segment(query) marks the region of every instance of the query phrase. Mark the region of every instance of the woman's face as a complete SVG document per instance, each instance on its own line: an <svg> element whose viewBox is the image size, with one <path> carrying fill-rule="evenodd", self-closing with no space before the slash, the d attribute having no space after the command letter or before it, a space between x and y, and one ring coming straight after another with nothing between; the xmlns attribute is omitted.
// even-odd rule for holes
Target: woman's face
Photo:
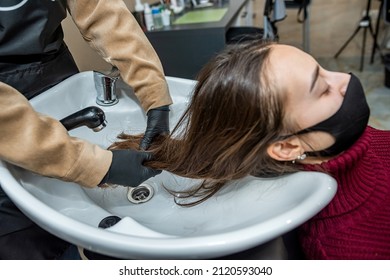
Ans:
<svg viewBox="0 0 390 280"><path fill-rule="evenodd" d="M337 112L341 106L351 75L344 73L327 71L320 66L311 56L295 47L284 45L273 45L271 50L269 67L271 71L270 77L280 92L286 93L286 121L298 126L298 130L307 128L327 119ZM322 150L331 146L335 141L334 137L328 133L324 132L311 132L300 136L308 146L304 147L305 151L316 150Z"/></svg>

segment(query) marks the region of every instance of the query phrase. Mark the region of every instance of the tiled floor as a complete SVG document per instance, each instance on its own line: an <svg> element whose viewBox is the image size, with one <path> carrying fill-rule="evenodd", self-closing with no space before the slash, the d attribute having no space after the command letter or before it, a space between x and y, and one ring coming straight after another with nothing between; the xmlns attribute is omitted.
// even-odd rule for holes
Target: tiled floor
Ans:
<svg viewBox="0 0 390 280"><path fill-rule="evenodd" d="M362 71L360 71L360 63L364 29L363 27L337 58L334 58L335 54L353 33L357 27L362 17L367 5L367 0L311 0L310 15L310 54L317 59L322 66L329 70L347 72L352 72L360 78L366 91L367 99L371 109L371 115L370 124L377 128L390 129L390 88L385 87L384 83L385 73L385 67L377 51L374 61L371 65L370 60L373 43L372 37L367 28L367 38L365 46L364 66ZM280 38L279 42L293 45L302 48L302 25L296 21L297 10L287 10L287 18L277 24ZM381 21L378 44L383 45L380 51L384 54L389 51L385 47L387 41L385 35L389 28ZM380 1L372 0L371 11L371 16L373 28L375 28Z"/></svg>

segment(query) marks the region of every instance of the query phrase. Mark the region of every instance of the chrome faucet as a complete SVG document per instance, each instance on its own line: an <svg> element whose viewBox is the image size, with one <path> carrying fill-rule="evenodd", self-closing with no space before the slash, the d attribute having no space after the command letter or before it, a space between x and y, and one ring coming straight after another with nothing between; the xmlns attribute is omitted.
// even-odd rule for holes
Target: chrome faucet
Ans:
<svg viewBox="0 0 390 280"><path fill-rule="evenodd" d="M110 106L115 105L119 101L116 95L116 81L120 78L120 74L119 70L114 66L109 72L105 72L93 71L94 77L95 87L97 92L97 96L96 101L98 105L106 106Z"/></svg>

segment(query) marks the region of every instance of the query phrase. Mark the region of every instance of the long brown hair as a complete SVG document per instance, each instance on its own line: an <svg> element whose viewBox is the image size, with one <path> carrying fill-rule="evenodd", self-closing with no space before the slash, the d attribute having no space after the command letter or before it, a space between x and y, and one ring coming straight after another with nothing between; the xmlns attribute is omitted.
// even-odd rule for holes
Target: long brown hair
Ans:
<svg viewBox="0 0 390 280"><path fill-rule="evenodd" d="M285 97L277 91L275 86L267 75L267 66L269 54L273 43L252 41L228 47L203 67L198 76L196 85L189 106L169 136L156 139L149 150L154 154L154 159L144 165L158 169L166 170L180 176L204 180L201 185L185 193L186 195L199 198L192 205L203 201L214 194L224 186L226 182L242 178L248 175L267 177L280 175L297 171L297 167L288 162L279 162L269 157L266 150L269 145L290 130L285 127L283 101ZM136 135L122 134L118 136L119 140L109 148L113 149L137 149L142 135Z"/></svg>

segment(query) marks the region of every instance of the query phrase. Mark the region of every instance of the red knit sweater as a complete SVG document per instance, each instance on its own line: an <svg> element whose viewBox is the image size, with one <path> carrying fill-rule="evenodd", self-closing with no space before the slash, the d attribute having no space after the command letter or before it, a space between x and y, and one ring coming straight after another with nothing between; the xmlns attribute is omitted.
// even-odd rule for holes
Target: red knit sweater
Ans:
<svg viewBox="0 0 390 280"><path fill-rule="evenodd" d="M334 198L323 210L300 228L300 237L302 248L308 259L390 259L390 131L381 131L368 126L364 133L352 147L337 157L321 165L337 180L338 189ZM315 166L308 166L309 170Z"/></svg>

